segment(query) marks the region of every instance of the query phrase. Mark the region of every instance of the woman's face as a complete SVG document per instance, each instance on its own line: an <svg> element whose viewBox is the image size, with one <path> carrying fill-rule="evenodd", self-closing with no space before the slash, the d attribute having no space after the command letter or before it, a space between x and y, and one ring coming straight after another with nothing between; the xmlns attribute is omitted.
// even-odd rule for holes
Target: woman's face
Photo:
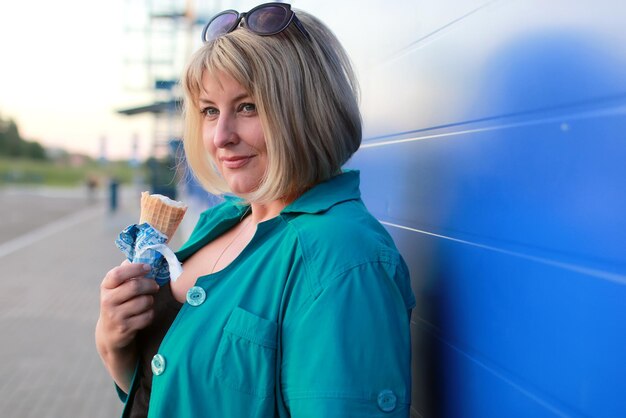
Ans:
<svg viewBox="0 0 626 418"><path fill-rule="evenodd" d="M256 190L265 174L267 166L267 152L265 138L254 101L248 93L238 82L228 75L222 72L212 75L205 72L202 79L203 90L199 97L199 108L202 114L202 137L205 148L212 157L219 171L234 194L239 195L247 194Z"/></svg>

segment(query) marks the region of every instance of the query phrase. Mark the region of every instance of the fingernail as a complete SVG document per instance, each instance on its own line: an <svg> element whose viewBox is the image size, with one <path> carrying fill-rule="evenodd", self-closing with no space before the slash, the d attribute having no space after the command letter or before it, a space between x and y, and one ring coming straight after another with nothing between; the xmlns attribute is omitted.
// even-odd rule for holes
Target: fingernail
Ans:
<svg viewBox="0 0 626 418"><path fill-rule="evenodd" d="M145 271L149 271L151 270L151 266L148 264L143 264L143 270Z"/></svg>

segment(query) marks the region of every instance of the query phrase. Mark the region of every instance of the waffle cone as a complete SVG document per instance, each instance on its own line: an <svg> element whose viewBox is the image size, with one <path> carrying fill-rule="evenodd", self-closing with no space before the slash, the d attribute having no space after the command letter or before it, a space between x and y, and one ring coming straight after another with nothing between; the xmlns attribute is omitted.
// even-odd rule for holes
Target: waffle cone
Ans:
<svg viewBox="0 0 626 418"><path fill-rule="evenodd" d="M161 232L168 237L168 241L171 239L181 222L185 214L187 207L178 202L172 201L159 195L151 195L147 192L143 192L141 198L141 207L140 224L147 222L153 227Z"/></svg>

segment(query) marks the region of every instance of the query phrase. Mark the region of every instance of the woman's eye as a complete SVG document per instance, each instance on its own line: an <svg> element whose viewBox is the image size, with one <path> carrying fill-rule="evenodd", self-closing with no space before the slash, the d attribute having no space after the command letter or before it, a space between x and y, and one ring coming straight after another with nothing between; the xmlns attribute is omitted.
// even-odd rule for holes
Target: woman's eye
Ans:
<svg viewBox="0 0 626 418"><path fill-rule="evenodd" d="M219 114L219 112L216 108L212 107L206 107L201 110L201 113L205 116L214 116Z"/></svg>
<svg viewBox="0 0 626 418"><path fill-rule="evenodd" d="M239 105L239 111L247 114L251 114L256 113L256 105L252 103L241 103L243 104Z"/></svg>

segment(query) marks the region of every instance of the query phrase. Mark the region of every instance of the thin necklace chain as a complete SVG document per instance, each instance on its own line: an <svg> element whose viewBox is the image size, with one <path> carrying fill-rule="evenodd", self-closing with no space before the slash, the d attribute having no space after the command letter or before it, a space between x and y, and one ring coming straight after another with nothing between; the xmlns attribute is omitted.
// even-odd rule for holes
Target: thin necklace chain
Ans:
<svg viewBox="0 0 626 418"><path fill-rule="evenodd" d="M214 273L216 267L220 260L227 250L243 232L251 222L252 218L251 216L244 225L242 225L240 229L231 240L223 249L216 260L212 267L210 274ZM246 210L246 213L242 216L245 216L247 212Z"/></svg>

